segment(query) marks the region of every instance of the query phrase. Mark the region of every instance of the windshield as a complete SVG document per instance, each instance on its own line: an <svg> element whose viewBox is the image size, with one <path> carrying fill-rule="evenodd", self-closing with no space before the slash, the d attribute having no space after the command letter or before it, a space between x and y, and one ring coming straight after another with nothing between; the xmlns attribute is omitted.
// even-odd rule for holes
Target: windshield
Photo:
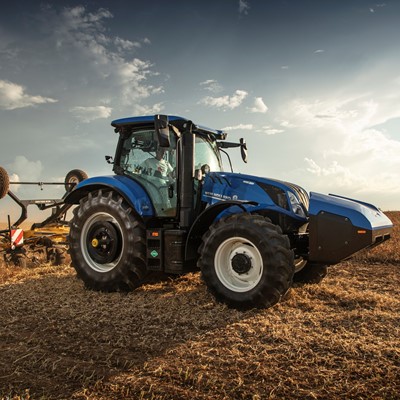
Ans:
<svg viewBox="0 0 400 400"><path fill-rule="evenodd" d="M213 172L218 172L223 170L216 142L208 140L204 137L200 136L196 136L195 149L195 169L200 169L202 166L207 165L209 166L209 170Z"/></svg>

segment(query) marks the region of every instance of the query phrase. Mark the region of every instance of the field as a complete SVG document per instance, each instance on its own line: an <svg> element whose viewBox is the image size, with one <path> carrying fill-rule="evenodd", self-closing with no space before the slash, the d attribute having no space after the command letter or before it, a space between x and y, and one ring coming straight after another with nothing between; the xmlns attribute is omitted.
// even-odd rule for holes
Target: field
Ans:
<svg viewBox="0 0 400 400"><path fill-rule="evenodd" d="M28 268L0 266L0 399L308 399L400 399L400 234L399 230L400 212L388 212L395 225L394 237L382 245L331 268L328 276L318 285L295 286L284 301L271 309L240 312L214 302L197 273L174 279L167 278L149 283L129 294L108 294L86 291L70 266L54 267L46 265Z"/></svg>

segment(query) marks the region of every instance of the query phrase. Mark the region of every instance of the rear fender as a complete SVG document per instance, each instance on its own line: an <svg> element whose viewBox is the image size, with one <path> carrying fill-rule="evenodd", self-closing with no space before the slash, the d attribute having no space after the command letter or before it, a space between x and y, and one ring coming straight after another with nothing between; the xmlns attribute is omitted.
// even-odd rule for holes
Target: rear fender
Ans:
<svg viewBox="0 0 400 400"><path fill-rule="evenodd" d="M63 201L68 204L78 204L80 200L88 195L88 193L101 189L113 190L121 195L127 202L131 206L135 209L137 213L143 217L151 217L155 215L154 208L148 195L141 185L126 176L114 175L112 176L102 176L89 178L79 183L76 188L67 194Z"/></svg>
<svg viewBox="0 0 400 400"><path fill-rule="evenodd" d="M311 192L309 214L310 218L309 229L309 261L327 264L335 264L353 255L360 250L376 245L390 238L393 226L392 222L383 212L373 205L355 200L333 195L325 195Z"/></svg>

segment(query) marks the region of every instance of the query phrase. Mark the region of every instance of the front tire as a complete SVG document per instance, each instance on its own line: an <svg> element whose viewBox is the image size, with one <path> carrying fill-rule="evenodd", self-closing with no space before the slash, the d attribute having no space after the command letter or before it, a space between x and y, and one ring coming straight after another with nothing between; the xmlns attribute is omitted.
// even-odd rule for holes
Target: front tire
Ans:
<svg viewBox="0 0 400 400"><path fill-rule="evenodd" d="M236 308L265 308L270 307L279 302L291 286L294 272L293 256L287 236L283 235L279 227L271 223L271 221L259 215L237 214L223 218L212 225L203 237L203 242L199 250L201 254L198 265L202 272L202 276L207 285L209 290L218 300Z"/></svg>
<svg viewBox="0 0 400 400"><path fill-rule="evenodd" d="M146 274L145 255L145 226L119 194L111 191L105 193L100 190L82 199L79 207L75 208L73 218L70 223L70 229L69 240L71 261L78 275L89 289L106 291L131 290L139 286Z"/></svg>

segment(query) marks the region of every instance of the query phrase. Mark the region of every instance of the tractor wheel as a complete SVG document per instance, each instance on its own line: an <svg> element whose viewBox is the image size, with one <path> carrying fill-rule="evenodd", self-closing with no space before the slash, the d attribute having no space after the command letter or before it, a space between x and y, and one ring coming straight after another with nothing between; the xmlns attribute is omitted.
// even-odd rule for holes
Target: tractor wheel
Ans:
<svg viewBox="0 0 400 400"><path fill-rule="evenodd" d="M0 167L0 199L5 197L7 195L9 188L9 177L7 172L4 168Z"/></svg>
<svg viewBox="0 0 400 400"><path fill-rule="evenodd" d="M65 188L66 192L71 192L77 184L84 180L88 178L88 175L83 171L79 169L74 169L67 173L67 174L65 178Z"/></svg>
<svg viewBox="0 0 400 400"><path fill-rule="evenodd" d="M82 199L79 206L74 209L74 216L70 222L69 249L72 265L76 269L78 277L82 279L87 287L91 289L104 291L131 290L140 285L146 274L145 253L146 249L145 240L145 228L139 218L134 215L133 211L119 195L112 191L105 192L99 190Z"/></svg>
<svg viewBox="0 0 400 400"><path fill-rule="evenodd" d="M297 283L302 283L317 284L321 282L325 277L327 275L328 271L327 265L315 264L311 263L307 263L301 270L294 275L293 281Z"/></svg>
<svg viewBox="0 0 400 400"><path fill-rule="evenodd" d="M287 236L283 235L279 227L271 223L271 221L259 215L239 214L223 218L212 225L203 237L203 242L199 250L201 255L198 264L209 290L217 299L235 308L246 309L255 307L264 308L269 307L279 302L291 286L294 272L293 256Z"/></svg>

